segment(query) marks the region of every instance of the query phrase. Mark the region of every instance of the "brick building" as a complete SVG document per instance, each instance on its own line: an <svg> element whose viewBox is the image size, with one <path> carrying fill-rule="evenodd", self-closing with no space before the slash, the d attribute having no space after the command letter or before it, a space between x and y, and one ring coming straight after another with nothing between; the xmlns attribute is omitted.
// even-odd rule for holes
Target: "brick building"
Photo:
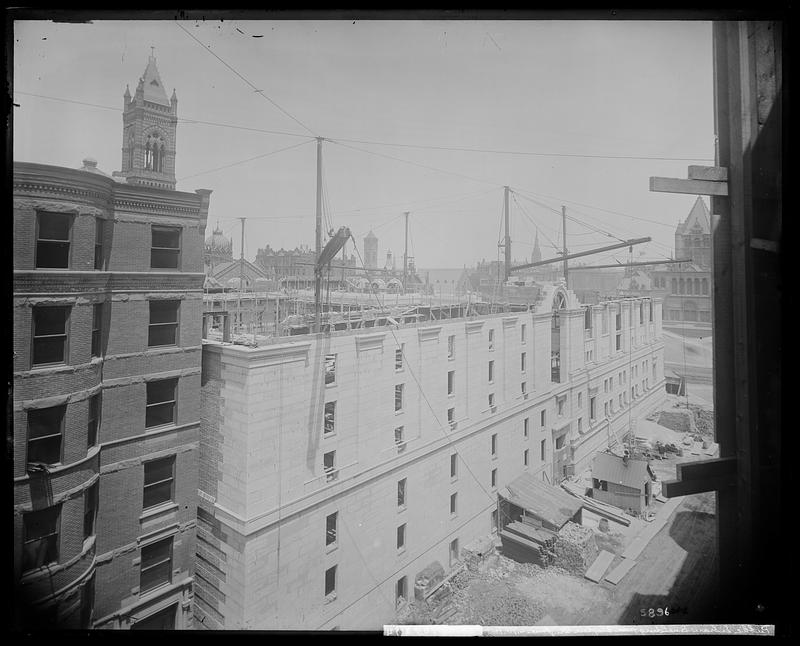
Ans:
<svg viewBox="0 0 800 646"><path fill-rule="evenodd" d="M180 628L191 627L195 538L200 388L203 243L210 191L202 188L192 193L174 191L176 97L167 100L152 56L132 102L126 90L122 172L107 176L88 158L81 169L16 162L13 174L14 257L13 288L13 429L14 545L15 621L19 627Z"/></svg>
<svg viewBox="0 0 800 646"><path fill-rule="evenodd" d="M589 466L595 453L622 439L634 421L660 406L665 398L660 301L636 298L583 307L563 286L546 285L541 299L528 311L439 320L267 340L258 348L211 341L204 343L195 603L196 627L234 629L377 629L394 618L396 605L413 594L415 576L434 561L452 568L460 558L460 547L495 530L498 491L525 471L550 484Z"/></svg>

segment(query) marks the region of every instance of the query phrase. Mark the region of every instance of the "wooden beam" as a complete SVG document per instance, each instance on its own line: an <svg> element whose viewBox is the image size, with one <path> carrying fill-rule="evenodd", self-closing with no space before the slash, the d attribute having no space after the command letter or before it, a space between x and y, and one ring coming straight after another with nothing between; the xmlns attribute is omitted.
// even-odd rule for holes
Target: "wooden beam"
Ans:
<svg viewBox="0 0 800 646"><path fill-rule="evenodd" d="M726 167L706 166L688 166L688 178L692 180L702 180L722 182L727 182L728 178L728 170Z"/></svg>
<svg viewBox="0 0 800 646"><path fill-rule="evenodd" d="M650 191L655 192L678 193L697 195L724 196L728 196L728 189L727 182L690 179L667 178L661 177L650 177Z"/></svg>
<svg viewBox="0 0 800 646"><path fill-rule="evenodd" d="M720 491L728 489L736 485L737 467L737 459L733 457L718 458L684 463L676 465L677 479L662 482L662 492L665 497L669 498L711 491Z"/></svg>

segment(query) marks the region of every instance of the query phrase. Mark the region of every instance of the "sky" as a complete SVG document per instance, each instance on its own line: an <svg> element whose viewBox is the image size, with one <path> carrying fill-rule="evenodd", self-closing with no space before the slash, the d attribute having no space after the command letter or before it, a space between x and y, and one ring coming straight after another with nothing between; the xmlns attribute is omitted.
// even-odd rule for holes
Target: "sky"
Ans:
<svg viewBox="0 0 800 646"><path fill-rule="evenodd" d="M85 157L93 157L108 175L121 166L123 95L127 84L132 94L153 50L168 96L175 88L178 99L176 173L178 190L212 189L207 235L218 222L240 255L241 217L246 217L244 255L252 261L260 247L314 246L316 194L316 136L322 137L325 228L349 226L363 255L362 239L371 229L379 239L379 264L390 249L402 267L405 210L409 215L409 254L420 268L461 267L499 258L504 188L510 185L510 230L514 260L529 260L536 230L544 259L561 247L561 206L566 206L568 247L573 253L635 237L651 236L654 241L634 247L636 259L663 259L673 253L675 225L688 215L696 196L649 192L649 176L686 177L688 165L714 165L711 22L690 21L245 21L159 21L127 20L78 24L31 21L14 22L14 160L80 168ZM628 249L588 257L587 264L626 261Z"/></svg>

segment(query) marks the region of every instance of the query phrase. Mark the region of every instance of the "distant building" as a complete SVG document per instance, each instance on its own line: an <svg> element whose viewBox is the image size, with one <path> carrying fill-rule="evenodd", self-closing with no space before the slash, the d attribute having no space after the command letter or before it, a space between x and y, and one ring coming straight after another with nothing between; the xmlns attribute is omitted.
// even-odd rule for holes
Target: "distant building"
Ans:
<svg viewBox="0 0 800 646"><path fill-rule="evenodd" d="M363 240L364 254L364 264L367 269L378 269L378 240L374 233L370 230Z"/></svg>
<svg viewBox="0 0 800 646"><path fill-rule="evenodd" d="M127 89L124 97L122 171L108 177L90 158L78 169L15 161L13 169L13 270L14 355L13 426L7 438L13 449L14 535L13 566L15 625L20 628L189 628L192 624L200 398L203 239L211 191L177 192L174 175L177 98L167 99L152 55L133 99Z"/></svg>
<svg viewBox="0 0 800 646"><path fill-rule="evenodd" d="M675 234L675 259L688 258L690 262L656 266L650 273L654 290L664 301L664 328L685 336L711 336L711 288L712 280L710 214L703 199L699 196L685 221L678 225Z"/></svg>
<svg viewBox="0 0 800 646"><path fill-rule="evenodd" d="M218 224L209 238L205 239L204 258L204 266L206 275L211 275L216 266L229 263L233 261L232 248L232 240L224 235Z"/></svg>

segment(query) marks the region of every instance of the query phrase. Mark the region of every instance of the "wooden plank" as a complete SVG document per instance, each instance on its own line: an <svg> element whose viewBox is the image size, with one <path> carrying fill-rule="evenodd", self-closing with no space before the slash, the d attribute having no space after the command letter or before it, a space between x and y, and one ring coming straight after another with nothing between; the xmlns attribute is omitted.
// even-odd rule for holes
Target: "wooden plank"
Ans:
<svg viewBox="0 0 800 646"><path fill-rule="evenodd" d="M656 192L679 193L697 195L724 196L728 195L728 187L727 182L657 177L650 177L650 191Z"/></svg>
<svg viewBox="0 0 800 646"><path fill-rule="evenodd" d="M624 577L633 567L636 563L636 559L624 558L605 578L605 580L615 585L619 583Z"/></svg>
<svg viewBox="0 0 800 646"><path fill-rule="evenodd" d="M587 570L584 577L594 582L599 582L614 559L614 554L603 549L592 564Z"/></svg>
<svg viewBox="0 0 800 646"><path fill-rule="evenodd" d="M694 180L703 180L723 182L727 182L728 176L728 169L724 167L708 166L700 166L690 165L688 168L688 178Z"/></svg>
<svg viewBox="0 0 800 646"><path fill-rule="evenodd" d="M500 536L503 538L532 550L538 555L540 551L541 547L535 543L520 536L504 530L500 530Z"/></svg>
<svg viewBox="0 0 800 646"><path fill-rule="evenodd" d="M662 494L668 498L710 491L718 491L735 485L737 474L737 459L733 457L727 457L676 464L677 479L662 482Z"/></svg>

